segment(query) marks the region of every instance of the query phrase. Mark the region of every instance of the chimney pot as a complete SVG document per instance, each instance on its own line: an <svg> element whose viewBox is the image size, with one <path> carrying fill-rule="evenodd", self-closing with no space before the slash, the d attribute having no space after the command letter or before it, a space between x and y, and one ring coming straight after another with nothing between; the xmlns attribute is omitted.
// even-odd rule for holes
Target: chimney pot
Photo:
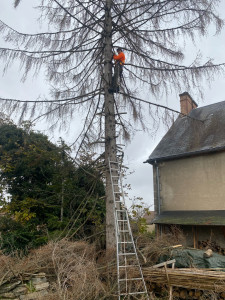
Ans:
<svg viewBox="0 0 225 300"><path fill-rule="evenodd" d="M189 94L188 92L185 92L179 95L180 97L180 110L182 115L187 115L194 109L198 107L197 103L195 102Z"/></svg>

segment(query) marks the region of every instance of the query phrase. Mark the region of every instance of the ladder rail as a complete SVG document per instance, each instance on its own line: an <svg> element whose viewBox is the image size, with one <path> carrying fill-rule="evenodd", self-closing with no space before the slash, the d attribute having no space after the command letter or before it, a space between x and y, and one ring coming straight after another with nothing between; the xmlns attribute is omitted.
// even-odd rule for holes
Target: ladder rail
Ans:
<svg viewBox="0 0 225 300"><path fill-rule="evenodd" d="M119 227L115 226L116 243L117 259L117 273L118 275L120 271L119 270L119 262L118 255L119 249L119 245L118 241L119 241L118 237L119 235L118 228ZM112 171L110 166L111 166L109 162L110 179L111 179L112 190L114 205L116 206L115 200L116 202L116 200L114 192L114 188L112 176ZM120 287L119 276L117 276L118 293L119 297L118 299L120 300ZM116 213L116 209L114 209L114 219L116 223L117 218Z"/></svg>

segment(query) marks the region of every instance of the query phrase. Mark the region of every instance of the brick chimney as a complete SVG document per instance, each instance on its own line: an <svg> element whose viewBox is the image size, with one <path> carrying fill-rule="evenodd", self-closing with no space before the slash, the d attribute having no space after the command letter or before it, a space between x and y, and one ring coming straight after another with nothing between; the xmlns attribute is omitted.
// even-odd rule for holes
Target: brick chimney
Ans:
<svg viewBox="0 0 225 300"><path fill-rule="evenodd" d="M192 98L189 94L188 92L185 92L179 95L180 97L180 110L182 115L188 115L191 111L193 109L197 108L198 106L197 104Z"/></svg>

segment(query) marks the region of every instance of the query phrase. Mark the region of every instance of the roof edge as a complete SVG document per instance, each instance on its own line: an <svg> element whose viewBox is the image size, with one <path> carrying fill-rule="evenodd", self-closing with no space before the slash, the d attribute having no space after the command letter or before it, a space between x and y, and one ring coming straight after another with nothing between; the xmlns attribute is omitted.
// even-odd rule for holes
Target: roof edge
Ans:
<svg viewBox="0 0 225 300"><path fill-rule="evenodd" d="M144 163L148 163L154 166L155 162L171 160L175 159L184 158L192 156L195 156L206 153L218 152L224 150L225 150L225 146L220 146L222 147L217 147L212 149L208 149L191 152L188 152L175 155L166 156L155 158L150 158L145 161L144 162Z"/></svg>
<svg viewBox="0 0 225 300"><path fill-rule="evenodd" d="M179 225L190 225L211 226L224 226L225 224L225 210L196 210L191 210L189 211L162 211L160 215L157 215L155 219L153 221L154 224L159 224L172 225L170 224Z"/></svg>

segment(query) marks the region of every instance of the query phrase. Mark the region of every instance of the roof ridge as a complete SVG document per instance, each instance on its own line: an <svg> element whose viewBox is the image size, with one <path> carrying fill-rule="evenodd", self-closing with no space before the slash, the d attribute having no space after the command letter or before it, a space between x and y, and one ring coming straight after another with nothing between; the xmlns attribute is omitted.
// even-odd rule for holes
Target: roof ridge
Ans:
<svg viewBox="0 0 225 300"><path fill-rule="evenodd" d="M220 103L225 102L225 100L220 101L215 103L213 103L203 106L199 106L196 108L192 110L191 111L189 114L194 111L201 109L206 108L210 106L212 106L218 104L222 104Z"/></svg>

